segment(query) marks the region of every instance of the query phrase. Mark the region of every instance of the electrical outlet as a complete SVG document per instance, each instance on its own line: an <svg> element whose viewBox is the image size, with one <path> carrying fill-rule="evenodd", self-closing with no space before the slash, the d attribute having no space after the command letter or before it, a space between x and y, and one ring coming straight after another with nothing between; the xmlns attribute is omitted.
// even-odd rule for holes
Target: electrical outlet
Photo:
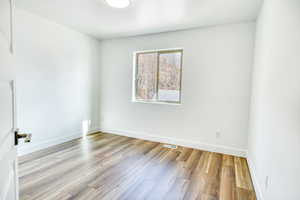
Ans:
<svg viewBox="0 0 300 200"><path fill-rule="evenodd" d="M265 181L265 189L267 190L269 186L269 176L266 176Z"/></svg>
<svg viewBox="0 0 300 200"><path fill-rule="evenodd" d="M216 133L216 137L218 140L221 136L221 133L222 132L218 131Z"/></svg>

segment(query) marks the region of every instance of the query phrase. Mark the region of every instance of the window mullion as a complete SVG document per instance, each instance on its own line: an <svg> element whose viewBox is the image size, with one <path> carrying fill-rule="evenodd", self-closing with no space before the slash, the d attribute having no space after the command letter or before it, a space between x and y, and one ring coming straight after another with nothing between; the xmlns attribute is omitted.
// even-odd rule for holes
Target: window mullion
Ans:
<svg viewBox="0 0 300 200"><path fill-rule="evenodd" d="M139 58L139 54L136 54L135 61L135 75L134 73L135 77L135 84L134 82L135 86L134 93L135 91L134 97L136 100L136 96L138 92L138 70Z"/></svg>
<svg viewBox="0 0 300 200"><path fill-rule="evenodd" d="M157 73L156 88L156 101L159 101L158 96L159 82L159 66L160 60L159 62L160 54L161 53L157 52Z"/></svg>

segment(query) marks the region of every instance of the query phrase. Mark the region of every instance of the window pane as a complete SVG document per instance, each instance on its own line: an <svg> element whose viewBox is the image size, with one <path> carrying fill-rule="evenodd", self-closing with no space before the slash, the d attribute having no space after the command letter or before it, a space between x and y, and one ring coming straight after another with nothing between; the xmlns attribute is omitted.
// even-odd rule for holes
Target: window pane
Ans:
<svg viewBox="0 0 300 200"><path fill-rule="evenodd" d="M146 53L144 54L138 54L137 57L137 64L136 85L136 99L139 100L154 100L156 99L155 94L156 96L157 78L157 53Z"/></svg>
<svg viewBox="0 0 300 200"><path fill-rule="evenodd" d="M159 59L159 74L158 95L158 100L162 101L179 102L180 100L180 95L181 73L181 52L173 52L171 53L164 53L160 54Z"/></svg>

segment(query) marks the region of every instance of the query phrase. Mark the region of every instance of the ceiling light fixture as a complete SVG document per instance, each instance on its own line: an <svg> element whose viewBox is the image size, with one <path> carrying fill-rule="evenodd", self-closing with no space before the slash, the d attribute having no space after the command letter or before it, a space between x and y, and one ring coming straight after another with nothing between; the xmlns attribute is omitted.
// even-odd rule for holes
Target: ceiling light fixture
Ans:
<svg viewBox="0 0 300 200"><path fill-rule="evenodd" d="M124 8L128 7L131 3L131 0L105 0L108 5L115 8Z"/></svg>

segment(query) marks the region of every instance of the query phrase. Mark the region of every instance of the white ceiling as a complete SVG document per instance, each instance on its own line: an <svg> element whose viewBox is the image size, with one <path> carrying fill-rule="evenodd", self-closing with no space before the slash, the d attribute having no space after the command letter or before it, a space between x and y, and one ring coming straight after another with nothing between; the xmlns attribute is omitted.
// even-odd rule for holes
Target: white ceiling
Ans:
<svg viewBox="0 0 300 200"><path fill-rule="evenodd" d="M73 28L79 31L101 39L154 33L193 28L202 26L213 25L255 20L259 11L260 5L262 0L134 0L130 7L123 9L112 8L107 5L104 0L16 0L17 7L34 13L56 22Z"/></svg>

